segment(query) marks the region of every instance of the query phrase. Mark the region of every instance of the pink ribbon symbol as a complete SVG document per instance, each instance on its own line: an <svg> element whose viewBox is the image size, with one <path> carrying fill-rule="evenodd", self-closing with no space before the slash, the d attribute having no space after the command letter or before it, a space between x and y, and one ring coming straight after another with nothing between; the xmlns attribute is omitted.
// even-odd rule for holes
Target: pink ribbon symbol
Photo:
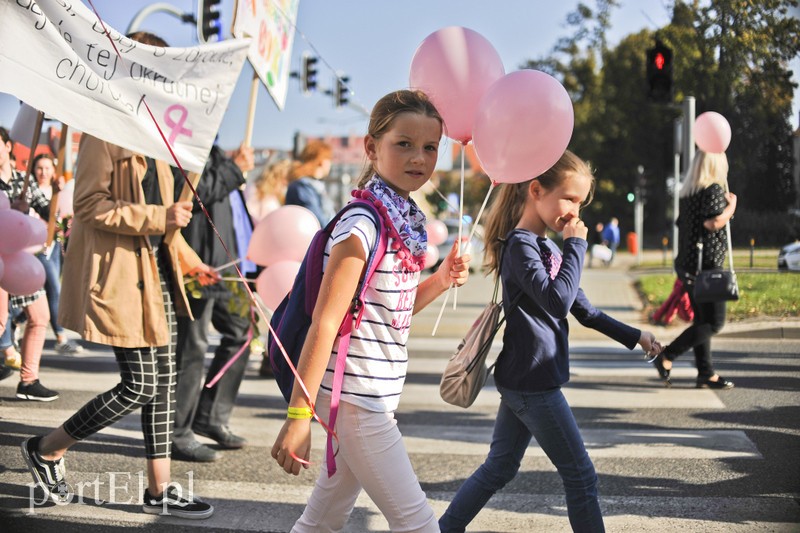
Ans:
<svg viewBox="0 0 800 533"><path fill-rule="evenodd" d="M192 130L183 127L188 116L188 110L183 105L177 104L173 104L167 108L164 117L166 125L171 129L168 140L169 144L173 145L178 135L185 135L192 138ZM171 116L173 110L177 110L180 115L176 123Z"/></svg>

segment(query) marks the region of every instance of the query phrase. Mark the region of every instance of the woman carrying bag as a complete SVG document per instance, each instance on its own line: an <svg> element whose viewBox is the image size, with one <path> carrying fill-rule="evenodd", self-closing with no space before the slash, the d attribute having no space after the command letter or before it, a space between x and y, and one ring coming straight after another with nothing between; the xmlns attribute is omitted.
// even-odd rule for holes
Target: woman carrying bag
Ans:
<svg viewBox="0 0 800 533"><path fill-rule="evenodd" d="M678 254L675 260L675 268L678 276L687 288L694 312L693 323L665 348L653 362L661 378L669 387L672 362L680 355L693 347L698 372L696 384L698 388L727 389L733 388L734 383L721 377L713 368L710 338L721 330L725 322L726 300L699 302L696 297L694 283L697 272L722 268L729 245L729 229L725 228L735 212L737 201L736 195L728 191L727 175L729 167L726 155L722 153L708 153L698 150L680 193L680 215L676 223L679 228L679 239Z"/></svg>

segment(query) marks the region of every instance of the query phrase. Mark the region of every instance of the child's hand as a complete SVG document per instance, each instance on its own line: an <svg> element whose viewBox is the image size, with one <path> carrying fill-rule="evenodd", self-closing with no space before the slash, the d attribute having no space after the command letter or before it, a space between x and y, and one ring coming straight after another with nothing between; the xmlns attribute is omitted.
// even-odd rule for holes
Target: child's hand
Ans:
<svg viewBox="0 0 800 533"><path fill-rule="evenodd" d="M588 229L580 218L573 218L567 222L563 230L562 236L565 239L572 237L576 237L585 240L587 239Z"/></svg>
<svg viewBox="0 0 800 533"><path fill-rule="evenodd" d="M295 475L299 475L301 466L307 469L310 455L311 443L311 432L310 425L311 419L287 419L280 431L271 451L271 455L286 472ZM299 462L297 458L302 459L305 463Z"/></svg>
<svg viewBox="0 0 800 533"><path fill-rule="evenodd" d="M646 355L651 357L659 354L663 350L663 346L656 340L655 335L651 332L642 330L639 342L640 346L644 349Z"/></svg>
<svg viewBox="0 0 800 533"><path fill-rule="evenodd" d="M469 263L472 257L468 254L458 255L457 242L454 242L453 246L448 254L442 262L436 272L436 275L440 277L443 286L445 290L454 284L458 286L465 284L469 276Z"/></svg>

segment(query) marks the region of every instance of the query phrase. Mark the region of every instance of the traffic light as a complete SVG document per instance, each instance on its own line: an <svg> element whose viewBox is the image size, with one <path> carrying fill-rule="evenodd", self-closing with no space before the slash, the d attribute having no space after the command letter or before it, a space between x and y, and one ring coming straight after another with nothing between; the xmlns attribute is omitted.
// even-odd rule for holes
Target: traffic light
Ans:
<svg viewBox="0 0 800 533"><path fill-rule="evenodd" d="M197 25L198 33L198 37L201 42L207 42L221 39L221 26L219 21L221 14L219 10L220 0L199 0ZM216 39L211 38L216 35Z"/></svg>
<svg viewBox="0 0 800 533"><path fill-rule="evenodd" d="M673 58L672 50L664 45L658 38L654 47L647 50L646 61L646 71L649 90L648 97L655 102L672 102Z"/></svg>
<svg viewBox="0 0 800 533"><path fill-rule="evenodd" d="M301 86L304 93L309 93L316 90L317 86L317 68L318 58L307 53L304 53L302 58Z"/></svg>
<svg viewBox="0 0 800 533"><path fill-rule="evenodd" d="M348 87L349 80L349 76L337 76L336 81L336 86L334 94L335 107L340 108L345 106L348 104L350 91Z"/></svg>

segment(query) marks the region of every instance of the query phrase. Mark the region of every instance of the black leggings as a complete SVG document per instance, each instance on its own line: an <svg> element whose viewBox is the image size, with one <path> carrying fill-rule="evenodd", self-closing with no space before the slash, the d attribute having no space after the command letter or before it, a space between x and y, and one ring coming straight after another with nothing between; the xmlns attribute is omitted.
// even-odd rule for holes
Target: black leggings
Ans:
<svg viewBox="0 0 800 533"><path fill-rule="evenodd" d="M164 261L157 252L157 263L170 338L168 346L136 348L112 347L120 370L121 382L112 389L97 396L85 405L64 423L64 430L74 439L81 440L114 423L137 408L142 407L141 419L148 459L169 458L174 424L176 375L175 350L177 335L176 321L171 293L170 272Z"/></svg>
<svg viewBox="0 0 800 533"><path fill-rule="evenodd" d="M709 378L715 374L712 361L711 346L711 338L724 327L726 316L726 301L702 303L697 303L694 298L694 286L686 276L680 276L685 285L694 311L694 323L685 330L669 345L664 349L665 358L672 361L690 348L694 348L695 361L698 372L698 378Z"/></svg>

